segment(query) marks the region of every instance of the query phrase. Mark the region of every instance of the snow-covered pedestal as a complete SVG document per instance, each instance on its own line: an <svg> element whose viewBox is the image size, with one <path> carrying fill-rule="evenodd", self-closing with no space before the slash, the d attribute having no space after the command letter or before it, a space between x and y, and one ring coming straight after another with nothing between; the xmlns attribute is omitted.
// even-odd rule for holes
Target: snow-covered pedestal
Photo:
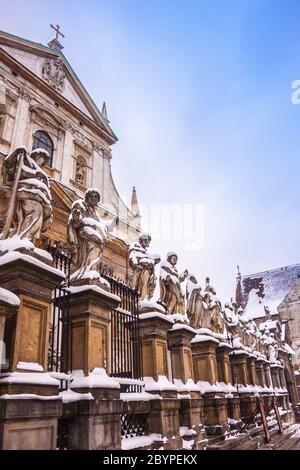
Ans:
<svg viewBox="0 0 300 470"><path fill-rule="evenodd" d="M57 441L57 433L58 419L61 415L62 411L62 404L61 399L58 393L59 381L51 377L48 373L40 372L7 372L0 380L0 449L5 450L52 450L56 449Z"/></svg>
<svg viewBox="0 0 300 470"><path fill-rule="evenodd" d="M226 384L233 383L230 363L229 354L232 349L231 345L227 342L222 341L224 342L219 343L219 344L216 350L217 357L218 375L219 382L223 382Z"/></svg>
<svg viewBox="0 0 300 470"><path fill-rule="evenodd" d="M197 331L185 323L180 322L176 322L172 327L168 334L169 344L169 348L171 351L172 369L174 382L177 387L178 397L180 400L180 410L179 414L180 428L189 430L194 433L192 439L193 443L193 449L198 449L202 448L205 441L205 436L203 416L203 401L201 397L201 393L194 381L194 375L191 348L191 342Z"/></svg>
<svg viewBox="0 0 300 470"><path fill-rule="evenodd" d="M23 362L38 364L47 371L48 361L48 343L52 292L64 279L64 274L50 265L51 261L48 253L39 250L39 254L27 250L26 252L12 251L0 256L0 286L16 295L20 300L20 306L18 314L8 319L6 325L5 341L9 358L9 370L14 371L18 370L18 363Z"/></svg>
<svg viewBox="0 0 300 470"><path fill-rule="evenodd" d="M164 313L154 311L152 312L143 313L139 315L140 321L140 336L142 344L142 355L143 373L145 377L150 377L157 381L160 376L171 377L170 362L168 356L168 333L174 324L174 320ZM171 387L169 391L165 390L161 393L165 396L173 397L177 396L177 392Z"/></svg>
<svg viewBox="0 0 300 470"><path fill-rule="evenodd" d="M208 435L217 435L224 434L228 429L227 401L225 398L225 393L221 388L214 385L218 382L218 372L216 350L222 340L219 335L209 331L198 330L198 334L194 338L191 343L195 378L195 382L199 385L201 390L201 385L205 385L204 390L202 387L205 420L204 421L206 431Z"/></svg>
<svg viewBox="0 0 300 470"><path fill-rule="evenodd" d="M121 428L120 415L122 411L122 402L120 399L120 386L118 382L107 375L103 368L96 368L86 376L76 376L71 385L71 391L83 394L84 398L88 394L92 395L92 400L79 400L77 403L77 412L76 417L69 422L68 429L68 444L70 449L77 450L116 450L121 448Z"/></svg>
<svg viewBox="0 0 300 470"><path fill-rule="evenodd" d="M236 423L240 421L240 404L239 395L236 387L232 386L233 380L230 362L230 358L229 354L232 350L232 346L225 340L218 345L217 351L218 378L220 383L224 384L225 396L227 400L227 413L232 423Z"/></svg>
<svg viewBox="0 0 300 470"><path fill-rule="evenodd" d="M1 241L0 270L0 287L16 294L13 298L10 293L10 301L19 299L19 308L16 314L6 320L4 336L8 365L0 380L0 449L56 449L56 442L58 417L61 413L61 400L58 394L59 381L54 379L46 372L48 367L48 342L52 291L64 280L64 274L51 266L52 259L48 253L35 249L29 240L20 240L16 238ZM17 243L25 245L20 247Z"/></svg>
<svg viewBox="0 0 300 470"><path fill-rule="evenodd" d="M263 357L259 356L256 359L255 363L256 375L257 385L263 387L266 385L265 374L264 366L265 360Z"/></svg>
<svg viewBox="0 0 300 470"><path fill-rule="evenodd" d="M255 363L256 359L256 358L254 354L250 354L247 358L247 365L248 379L248 383L253 386L257 384L256 369Z"/></svg>
<svg viewBox="0 0 300 470"><path fill-rule="evenodd" d="M110 358L108 336L108 326L111 320L111 310L119 305L120 298L106 289L95 283L87 283L83 285L72 286L68 289L70 294L66 300L66 306L69 310L69 324L68 333L64 331L64 339L69 333L68 344L72 344L73 348L68 348L69 355L67 364L72 364L72 370L82 370L86 376L96 367L107 368ZM61 307L65 306L62 301Z"/></svg>
<svg viewBox="0 0 300 470"><path fill-rule="evenodd" d="M197 332L187 324L176 322L168 332L168 343L171 355L173 378L180 380L185 384L190 379L194 380L194 375L191 348L191 342ZM195 390L190 393L194 393L199 397L201 391L195 392Z"/></svg>
<svg viewBox="0 0 300 470"><path fill-rule="evenodd" d="M235 383L241 384L246 386L248 382L248 378L247 359L248 355L247 351L245 351L241 349L234 349L229 353L230 361L233 373L233 378Z"/></svg>

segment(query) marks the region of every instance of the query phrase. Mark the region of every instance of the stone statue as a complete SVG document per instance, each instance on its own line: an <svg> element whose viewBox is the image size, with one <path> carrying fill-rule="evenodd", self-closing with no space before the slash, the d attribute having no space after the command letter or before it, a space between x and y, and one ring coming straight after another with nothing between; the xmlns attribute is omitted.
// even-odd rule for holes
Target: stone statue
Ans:
<svg viewBox="0 0 300 470"><path fill-rule="evenodd" d="M100 219L97 213L97 207L100 200L100 194L98 190L93 188L86 190L84 200L78 200L73 203L68 223L67 234L68 243L72 257L72 269L71 282L75 283L84 279L100 279L100 268L102 255L104 247L107 241L108 232L112 230L117 221L117 218L106 221Z"/></svg>
<svg viewBox="0 0 300 470"><path fill-rule="evenodd" d="M240 331L240 324L239 319L235 312L233 307L232 304L227 302L226 304L225 302L224 312L224 316L226 328L231 337L231 338L235 338L239 335Z"/></svg>
<svg viewBox="0 0 300 470"><path fill-rule="evenodd" d="M210 315L207 308L204 307L203 299L201 293L201 287L198 283L196 277L192 274L188 276L186 289L187 305L186 312L191 325L193 327L196 329L203 328L210 328Z"/></svg>
<svg viewBox="0 0 300 470"><path fill-rule="evenodd" d="M223 334L224 330L224 320L222 312L221 302L217 297L215 289L210 285L209 278L206 278L206 285L204 299L208 307L210 318L210 327L214 332Z"/></svg>
<svg viewBox="0 0 300 470"><path fill-rule="evenodd" d="M132 243L129 249L129 265L133 270L132 287L140 292L140 300L149 300L152 298L156 284L156 280L154 268L156 264L160 262L160 257L157 255L152 255L148 254L147 249L149 247L151 240L150 234L142 233L139 238L139 242Z"/></svg>
<svg viewBox="0 0 300 470"><path fill-rule="evenodd" d="M241 341L243 345L249 348L252 348L254 343L252 334L252 330L250 325L250 321L249 317L245 314L243 309L244 308L240 307L237 310L236 315L238 316L240 324L241 332Z"/></svg>
<svg viewBox="0 0 300 470"><path fill-rule="evenodd" d="M270 336L270 338L268 346L268 358L271 363L275 363L278 359L278 351L279 347L277 342L275 338L273 333L271 333Z"/></svg>
<svg viewBox="0 0 300 470"><path fill-rule="evenodd" d="M86 163L84 159L82 158L78 158L76 162L76 168L75 181L83 185L85 185L86 179Z"/></svg>
<svg viewBox="0 0 300 470"><path fill-rule="evenodd" d="M178 259L177 253L171 252L167 254L167 261L162 262L160 272L160 296L159 303L165 307L168 314L173 314L178 313L182 310L181 306L184 301L184 297L181 290L181 283L185 280L188 275L188 271L186 270L181 274L179 274L175 266L176 266Z"/></svg>
<svg viewBox="0 0 300 470"><path fill-rule="evenodd" d="M1 238L6 239L16 236L22 239L26 239L34 243L51 224L52 220L52 213L51 198L48 175L42 169L49 156L48 152L43 149L34 149L29 156L25 147L21 146L16 149L5 158L2 169L3 183L3 187L10 199L6 220Z"/></svg>

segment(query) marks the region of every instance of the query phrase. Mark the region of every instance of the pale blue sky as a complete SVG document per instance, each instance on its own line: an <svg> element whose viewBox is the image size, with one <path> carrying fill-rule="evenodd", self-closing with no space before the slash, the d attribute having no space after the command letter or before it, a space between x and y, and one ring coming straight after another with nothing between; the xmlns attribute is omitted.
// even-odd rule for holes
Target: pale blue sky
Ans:
<svg viewBox="0 0 300 470"><path fill-rule="evenodd" d="M120 140L113 148L113 176L121 194L128 197L133 184L137 187L139 200L144 204L158 203L205 204L205 244L199 251L189 251L183 241L153 239L153 250L163 255L170 250L177 250L180 256L179 268L188 268L203 278L210 275L220 297L229 297L233 289L237 263L244 274L273 268L299 262L299 213L300 192L299 185L300 163L299 152L300 107L291 103L291 82L300 78L300 3L296 0L158 0L96 0L76 1L0 0L0 29L46 44L50 38L49 23L59 23L66 36L64 53L99 107L106 101L111 125Z"/></svg>

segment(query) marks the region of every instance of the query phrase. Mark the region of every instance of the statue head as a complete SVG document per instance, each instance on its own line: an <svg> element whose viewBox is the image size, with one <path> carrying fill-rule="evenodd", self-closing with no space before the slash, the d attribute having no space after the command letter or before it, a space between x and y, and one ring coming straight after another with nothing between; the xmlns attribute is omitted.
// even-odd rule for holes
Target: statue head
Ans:
<svg viewBox="0 0 300 470"><path fill-rule="evenodd" d="M178 255L174 252L169 252L167 255L167 261L174 266L177 264L178 259Z"/></svg>
<svg viewBox="0 0 300 470"><path fill-rule="evenodd" d="M139 238L140 245L144 248L145 248L149 247L151 240L151 235L148 233L142 233Z"/></svg>
<svg viewBox="0 0 300 470"><path fill-rule="evenodd" d="M85 200L86 204L93 207L97 207L98 203L99 203L101 198L100 193L97 189L93 188L89 188L85 193Z"/></svg>
<svg viewBox="0 0 300 470"><path fill-rule="evenodd" d="M189 281L194 284L197 284L197 279L195 275L194 274L190 274L188 277L188 281Z"/></svg>
<svg viewBox="0 0 300 470"><path fill-rule="evenodd" d="M49 154L46 150L39 148L37 148L31 152L30 156L35 162L38 166L43 167L48 159L49 159Z"/></svg>

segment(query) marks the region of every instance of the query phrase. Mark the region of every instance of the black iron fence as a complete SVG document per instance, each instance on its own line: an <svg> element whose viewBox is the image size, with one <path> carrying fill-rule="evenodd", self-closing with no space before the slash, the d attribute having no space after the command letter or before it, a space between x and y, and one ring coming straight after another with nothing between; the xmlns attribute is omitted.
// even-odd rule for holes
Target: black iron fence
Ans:
<svg viewBox="0 0 300 470"><path fill-rule="evenodd" d="M141 385L136 383L137 379L142 379L143 374L142 371L141 346L139 327L138 307L139 297L138 292L132 289L119 280L103 275L103 276L110 284L112 292L120 297L121 302L118 308L112 310L111 315L111 365L110 376L126 379L135 379L135 383L125 380L121 381L121 392L137 392L141 390Z"/></svg>
<svg viewBox="0 0 300 470"><path fill-rule="evenodd" d="M104 274L101 276L109 282L112 292L120 297L121 301L119 307L111 311L110 338L110 363L109 372L111 376L121 379L121 392L141 392L141 385L138 381L142 376L141 343L140 339L138 310L139 294L120 280ZM66 276L66 281L53 292L52 313L52 319L49 337L48 365L49 371L67 373L72 370L72 351L74 346L72 342L72 337L70 333L71 323L69 319L69 293L71 258L60 249L49 247L48 251L52 254L54 266L64 272ZM66 388L66 383L62 380L62 388Z"/></svg>

